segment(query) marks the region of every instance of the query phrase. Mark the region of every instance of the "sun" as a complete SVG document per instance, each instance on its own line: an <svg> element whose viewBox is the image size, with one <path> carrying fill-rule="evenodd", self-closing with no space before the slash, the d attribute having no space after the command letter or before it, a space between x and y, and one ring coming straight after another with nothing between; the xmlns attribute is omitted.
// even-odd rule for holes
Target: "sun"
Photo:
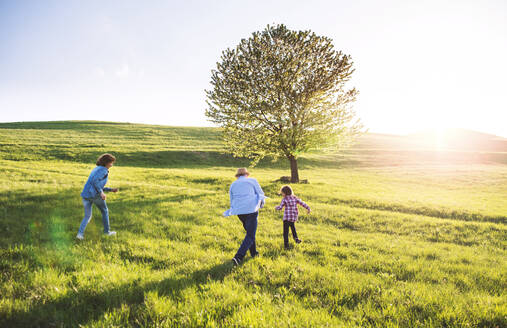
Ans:
<svg viewBox="0 0 507 328"><path fill-rule="evenodd" d="M447 144L447 140L448 132L449 130L443 127L437 127L439 128L434 128L433 133L433 149L441 151L445 149Z"/></svg>

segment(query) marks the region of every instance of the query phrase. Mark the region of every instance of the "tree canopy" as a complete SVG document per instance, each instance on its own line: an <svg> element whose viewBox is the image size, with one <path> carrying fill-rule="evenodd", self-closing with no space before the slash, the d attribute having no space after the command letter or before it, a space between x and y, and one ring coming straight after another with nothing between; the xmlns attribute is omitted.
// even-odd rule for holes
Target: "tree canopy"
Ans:
<svg viewBox="0 0 507 328"><path fill-rule="evenodd" d="M359 92L354 88L346 89L345 85L350 79L353 72L351 57L335 50L330 38L317 35L310 31L293 31L282 25L268 26L262 31L253 33L250 38L241 40L236 48L223 51L221 59L212 73L211 81L212 89L206 91L208 107L205 114L210 120L223 128L225 142L229 150L236 156L252 158L254 163L266 156L277 158L283 156L291 162L291 182L298 182L297 157L311 148L340 147L360 132L362 127L351 106Z"/></svg>

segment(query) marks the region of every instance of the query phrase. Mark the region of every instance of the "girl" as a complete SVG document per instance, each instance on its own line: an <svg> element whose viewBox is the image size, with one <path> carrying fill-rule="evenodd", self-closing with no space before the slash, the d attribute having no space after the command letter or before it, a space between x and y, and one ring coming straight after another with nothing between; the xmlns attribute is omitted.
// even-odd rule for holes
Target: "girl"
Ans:
<svg viewBox="0 0 507 328"><path fill-rule="evenodd" d="M103 154L98 159L96 163L97 167L93 169L85 185L81 194L82 200L83 202L85 215L82 221L76 238L81 240L84 239L84 232L87 225L90 221L92 217L92 205L94 204L98 207L102 214L102 218L104 230L104 235L109 236L116 235L116 231L110 231L108 210L106 202L106 196L104 192L112 191L113 192L117 192L118 188L113 189L104 187L108 179L108 169L112 167L116 159L112 154Z"/></svg>
<svg viewBox="0 0 507 328"><path fill-rule="evenodd" d="M285 205L285 209L283 219L283 234L285 250L289 248L288 237L288 233L289 227L291 228L293 237L296 243L301 243L301 240L298 238L295 227L295 223L298 218L298 212L297 203L307 209L308 213L311 211L308 205L294 195L291 187L286 185L281 188L281 193L283 197L280 205L275 208L277 210L281 210Z"/></svg>

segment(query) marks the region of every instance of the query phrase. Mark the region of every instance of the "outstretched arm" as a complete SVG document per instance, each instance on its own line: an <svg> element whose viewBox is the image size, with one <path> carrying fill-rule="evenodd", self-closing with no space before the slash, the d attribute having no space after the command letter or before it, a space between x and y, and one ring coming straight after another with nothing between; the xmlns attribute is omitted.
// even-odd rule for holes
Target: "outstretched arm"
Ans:
<svg viewBox="0 0 507 328"><path fill-rule="evenodd" d="M309 214L311 210L310 208L306 203L301 200L302 199L297 198L296 200L298 204L299 204L306 209L307 209L307 210Z"/></svg>
<svg viewBox="0 0 507 328"><path fill-rule="evenodd" d="M285 205L285 199L283 198L280 204L280 205L275 207L276 210L281 210Z"/></svg>

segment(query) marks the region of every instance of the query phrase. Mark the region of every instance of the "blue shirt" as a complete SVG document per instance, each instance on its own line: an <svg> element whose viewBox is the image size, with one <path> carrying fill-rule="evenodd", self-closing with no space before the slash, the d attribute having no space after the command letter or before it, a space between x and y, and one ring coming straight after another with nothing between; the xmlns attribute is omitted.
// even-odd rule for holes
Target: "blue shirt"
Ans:
<svg viewBox="0 0 507 328"><path fill-rule="evenodd" d="M240 176L237 180L232 183L229 190L230 200L230 208L222 214L225 216L255 213L256 212L263 207L265 196L263 191L256 179L243 176Z"/></svg>
<svg viewBox="0 0 507 328"><path fill-rule="evenodd" d="M93 198L99 195L104 191L111 191L111 188L103 188L107 182L108 178L108 169L103 166L97 166L92 170L88 179L85 185L81 194L81 197L86 198Z"/></svg>

